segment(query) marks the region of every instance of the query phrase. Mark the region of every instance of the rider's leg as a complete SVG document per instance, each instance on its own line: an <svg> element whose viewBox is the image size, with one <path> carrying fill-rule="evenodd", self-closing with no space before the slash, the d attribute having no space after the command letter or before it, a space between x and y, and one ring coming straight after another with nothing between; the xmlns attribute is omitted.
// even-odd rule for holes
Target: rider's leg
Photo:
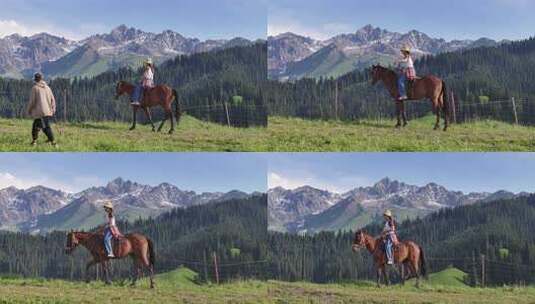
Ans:
<svg viewBox="0 0 535 304"><path fill-rule="evenodd" d="M106 250L108 255L108 257L114 257L112 246L112 240L113 236L110 230L108 229L106 229L104 237L104 241Z"/></svg>
<svg viewBox="0 0 535 304"><path fill-rule="evenodd" d="M132 97L132 105L140 105L141 98L143 93L143 88L141 85L137 85L134 90Z"/></svg>
<svg viewBox="0 0 535 304"><path fill-rule="evenodd" d="M393 264L393 244L390 238L388 238L386 242L386 253L388 261L388 264Z"/></svg>
<svg viewBox="0 0 535 304"><path fill-rule="evenodd" d="M407 79L405 74L404 73L400 73L400 74L398 77L398 84L397 82L399 95L399 100L405 100L407 99L406 86L406 81Z"/></svg>

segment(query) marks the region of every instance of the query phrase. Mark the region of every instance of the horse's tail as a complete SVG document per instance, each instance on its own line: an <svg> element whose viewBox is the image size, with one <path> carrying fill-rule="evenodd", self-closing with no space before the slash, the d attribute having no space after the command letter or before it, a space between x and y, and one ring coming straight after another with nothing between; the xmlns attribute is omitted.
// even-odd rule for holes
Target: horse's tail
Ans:
<svg viewBox="0 0 535 304"><path fill-rule="evenodd" d="M419 264L421 273L427 280L427 270L425 257L423 248L420 245L419 247L420 253L420 257L419 261L420 265Z"/></svg>
<svg viewBox="0 0 535 304"><path fill-rule="evenodd" d="M442 81L442 93L441 91L443 102L443 106L445 118L448 122L451 114L450 110L450 106L448 98L447 87L445 81Z"/></svg>
<svg viewBox="0 0 535 304"><path fill-rule="evenodd" d="M178 94L175 88L172 90L175 103L175 113L177 125L180 123L180 119L182 115L182 111L180 103Z"/></svg>
<svg viewBox="0 0 535 304"><path fill-rule="evenodd" d="M147 238L149 253L149 259L150 265L154 267L156 258L155 256L154 245L151 239Z"/></svg>

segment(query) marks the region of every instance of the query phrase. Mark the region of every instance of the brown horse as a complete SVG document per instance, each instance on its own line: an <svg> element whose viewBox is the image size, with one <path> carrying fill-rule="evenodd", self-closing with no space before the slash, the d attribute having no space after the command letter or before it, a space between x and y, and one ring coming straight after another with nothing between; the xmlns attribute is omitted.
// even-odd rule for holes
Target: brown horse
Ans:
<svg viewBox="0 0 535 304"><path fill-rule="evenodd" d="M177 91L165 85L160 85L150 89L145 89L143 100L140 102L141 106L135 105L133 107L133 124L130 130L134 130L136 128L137 118L137 111L140 107L144 111L146 116L151 124L153 133L156 129L152 120L150 108L157 106L161 106L165 112L165 117L158 129L159 133L167 120L171 119L171 127L169 134L174 133L175 125L172 109L172 102L175 101L176 123L179 124L182 113L178 97ZM116 99L125 94L131 97L135 89L135 86L125 81L118 81L116 88Z"/></svg>
<svg viewBox="0 0 535 304"><path fill-rule="evenodd" d="M121 259L129 256L133 259L134 267L132 285L135 285L142 273L143 267L148 268L150 275L150 287L154 289L154 273L155 255L153 242L148 238L140 234L133 233L126 235L120 239L112 241L113 248L115 259ZM94 265L102 265L106 283L111 284L109 273L109 264L110 258L108 258L104 245L104 235L101 233L75 232L70 232L67 236L67 242L65 252L70 255L80 244L86 248L92 256L92 260L86 264L86 272ZM89 281L89 277L87 273L87 281Z"/></svg>
<svg viewBox="0 0 535 304"><path fill-rule="evenodd" d="M445 82L439 78L431 75L423 78L417 78L412 85L412 89L408 90L409 96L409 100L416 100L429 99L432 103L433 111L436 115L436 123L434 129L436 130L440 128L440 112L442 111L444 115L444 131L448 129L450 115ZM403 101L397 101L400 95L398 89L397 83L398 77L395 72L379 65L374 65L371 70L372 76L372 83L374 86L377 82L382 81L392 97L396 100L397 128L401 127L401 117L403 120L403 127L407 126L407 121L405 109L405 105Z"/></svg>
<svg viewBox="0 0 535 304"><path fill-rule="evenodd" d="M420 275L426 276L426 269L424 253L423 249L418 245L411 241L404 241L395 246L394 253L394 263L399 266L400 275L403 285L405 280L411 277L416 277L416 286L419 286ZM375 238L368 234L364 230L360 230L355 233L352 249L355 253L360 248L364 247L372 254L377 272L377 286L380 287L381 276L384 276L386 285L390 284L389 276L386 270L387 263L387 259L384 247L383 237ZM405 277L405 267L409 268L409 273L407 277Z"/></svg>

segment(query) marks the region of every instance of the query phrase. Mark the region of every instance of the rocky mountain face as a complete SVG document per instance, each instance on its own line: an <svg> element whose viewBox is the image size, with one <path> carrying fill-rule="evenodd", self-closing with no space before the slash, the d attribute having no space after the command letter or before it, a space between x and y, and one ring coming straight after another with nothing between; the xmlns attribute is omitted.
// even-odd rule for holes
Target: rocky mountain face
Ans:
<svg viewBox="0 0 535 304"><path fill-rule="evenodd" d="M125 220L133 220L155 216L175 208L187 208L192 206L238 198L244 198L250 195L239 191L233 191L226 193L198 193L191 191L185 191L165 182L156 186L144 185L118 178L101 187L94 187L75 194L68 194L63 192L42 187L38 187L22 190L11 187L0 191L0 228L11 228L15 227L22 231L33 232L44 232L53 230L82 229L89 229L104 223L105 218L101 206L107 201L112 201L114 205L118 219Z"/></svg>
<svg viewBox="0 0 535 304"><path fill-rule="evenodd" d="M268 195L268 205L270 217L270 224L272 228L279 227L275 230L281 230L285 225L299 223L303 221L306 216L320 213L332 206L341 199L340 195L317 189L307 186L291 190L287 190L279 187L269 190Z"/></svg>
<svg viewBox="0 0 535 304"><path fill-rule="evenodd" d="M283 34L268 38L268 64L270 78L283 80L305 77L338 76L356 69L366 68L375 63L392 64L399 55L399 49L406 44L412 48L415 58L423 56L482 46L496 46L499 42L484 38L475 41L471 40L457 40L449 41L430 37L424 33L414 30L407 33L397 33L368 25L352 33L339 35L326 40L316 40L291 33Z"/></svg>
<svg viewBox="0 0 535 304"><path fill-rule="evenodd" d="M338 194L307 187L291 190L276 188L268 191L268 203L270 218L270 229L274 230L296 232L314 232L324 230L354 229L362 227L381 217L382 212L386 209L391 209L397 216L398 220L420 216L424 216L440 209L472 204L482 201L488 201L515 197L516 194L505 191L499 191L495 193L472 193L466 194L459 191L452 191L434 183L430 183L424 186L410 185L386 178L369 187L360 187L342 194ZM302 189L306 189L305 196Z"/></svg>
<svg viewBox="0 0 535 304"><path fill-rule="evenodd" d="M94 35L80 41L72 41L44 33L28 37L13 35L0 39L0 76L4 76L17 78L28 77L36 71L41 71L50 77L60 76L64 77L85 76L93 76L100 73L126 66L136 67L140 65L143 59L150 57L158 63L179 55L186 55L240 45L247 45L253 42L242 38L237 38L230 40L213 40L201 41L195 38L187 38L178 33L168 30L158 33L152 33L121 25L114 29L110 33Z"/></svg>
<svg viewBox="0 0 535 304"><path fill-rule="evenodd" d="M0 75L15 78L20 78L26 75L31 75L33 72L41 70L43 64L47 62L58 60L75 49L78 43L64 38L58 37L44 33L27 37L23 37L17 34L11 35L0 39Z"/></svg>

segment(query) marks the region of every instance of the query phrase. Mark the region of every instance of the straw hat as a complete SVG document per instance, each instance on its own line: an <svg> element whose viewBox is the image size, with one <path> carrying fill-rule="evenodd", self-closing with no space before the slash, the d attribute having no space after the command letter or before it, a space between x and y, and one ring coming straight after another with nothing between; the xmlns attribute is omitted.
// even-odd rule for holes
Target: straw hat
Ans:
<svg viewBox="0 0 535 304"><path fill-rule="evenodd" d="M411 47L407 45L406 45L402 47L401 50L402 52L406 52L410 54L412 50L411 51Z"/></svg>
<svg viewBox="0 0 535 304"><path fill-rule="evenodd" d="M392 217L393 216L391 211L390 210L386 210L383 215L388 217Z"/></svg>
<svg viewBox="0 0 535 304"><path fill-rule="evenodd" d="M105 204L104 202L103 208L113 210L114 206L113 206L112 202L108 201Z"/></svg>
<svg viewBox="0 0 535 304"><path fill-rule="evenodd" d="M148 58L144 61L144 65L153 65L153 61L152 58Z"/></svg>

